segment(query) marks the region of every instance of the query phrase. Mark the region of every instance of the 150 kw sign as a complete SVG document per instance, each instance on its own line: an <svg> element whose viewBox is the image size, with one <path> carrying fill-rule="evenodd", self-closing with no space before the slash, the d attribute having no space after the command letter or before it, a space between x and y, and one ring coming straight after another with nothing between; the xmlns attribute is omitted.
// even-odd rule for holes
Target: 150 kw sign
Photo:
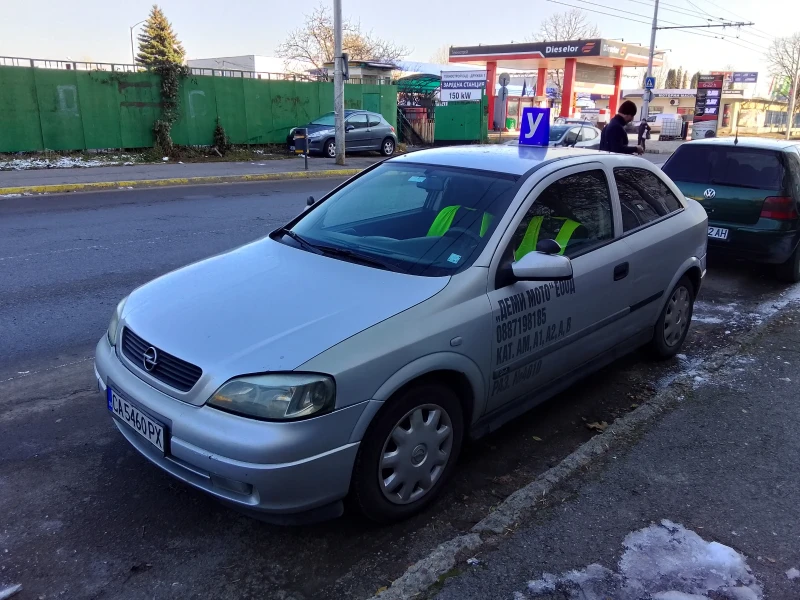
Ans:
<svg viewBox="0 0 800 600"><path fill-rule="evenodd" d="M444 102L453 101L480 101L486 86L486 71L474 70L468 71L443 71L441 74L441 79L440 100Z"/></svg>

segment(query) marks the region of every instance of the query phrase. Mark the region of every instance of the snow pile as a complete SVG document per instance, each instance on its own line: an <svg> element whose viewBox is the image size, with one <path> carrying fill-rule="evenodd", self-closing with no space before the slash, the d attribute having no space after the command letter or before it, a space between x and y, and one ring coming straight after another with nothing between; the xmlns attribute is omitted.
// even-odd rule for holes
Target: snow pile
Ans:
<svg viewBox="0 0 800 600"><path fill-rule="evenodd" d="M79 156L63 156L43 157L41 156L13 159L5 161L0 160L0 171L7 170L17 171L35 169L68 168L85 168L107 166L131 165L135 164L135 157L126 154L110 156L106 158L89 159Z"/></svg>
<svg viewBox="0 0 800 600"><path fill-rule="evenodd" d="M715 542L706 542L698 534L668 520L663 520L660 525L653 525L627 535L623 543L625 551L618 565L618 574L596 563L581 570L574 570L561 575L544 574L541 579L529 582L527 593L533 595L518 594L519 599L539 597L546 594L560 593L571 600L604 600L609 597L618 600L639 600L646 597L655 600L710 600L710 598L736 600L763 600L763 591L747 565L745 558L729 547Z"/></svg>

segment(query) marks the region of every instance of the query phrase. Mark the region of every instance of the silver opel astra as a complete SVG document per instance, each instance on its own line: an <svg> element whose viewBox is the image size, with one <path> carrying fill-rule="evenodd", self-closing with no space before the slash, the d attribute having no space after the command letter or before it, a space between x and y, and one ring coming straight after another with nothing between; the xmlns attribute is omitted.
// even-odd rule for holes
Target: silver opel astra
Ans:
<svg viewBox="0 0 800 600"><path fill-rule="evenodd" d="M385 523L419 512L444 489L465 441L483 436L629 351L648 345L655 357L668 358L680 352L706 268L707 218L700 204L688 199L656 167L641 158L579 150L502 146L473 146L422 151L384 161L341 185L285 226L255 242L169 273L133 291L118 307L96 350L96 377L114 423L128 442L158 467L234 507L262 519L290 524L337 517L348 494L367 517Z"/></svg>

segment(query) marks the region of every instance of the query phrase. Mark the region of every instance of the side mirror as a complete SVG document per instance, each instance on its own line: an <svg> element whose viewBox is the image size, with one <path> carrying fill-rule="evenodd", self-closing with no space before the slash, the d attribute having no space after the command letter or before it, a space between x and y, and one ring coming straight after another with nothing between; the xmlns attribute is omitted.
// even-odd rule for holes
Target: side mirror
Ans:
<svg viewBox="0 0 800 600"><path fill-rule="evenodd" d="M557 255L561 253L562 249L559 243L552 239L543 239L538 241L536 248L537 252L553 255Z"/></svg>
<svg viewBox="0 0 800 600"><path fill-rule="evenodd" d="M520 281L541 281L568 280L573 277L573 271L570 259L564 256L550 254L546 254L541 252L530 252L511 265L513 274L516 279Z"/></svg>
<svg viewBox="0 0 800 600"><path fill-rule="evenodd" d="M309 207L312 206L315 202L315 200L313 196L309 196L307 199L306 205Z"/></svg>
<svg viewBox="0 0 800 600"><path fill-rule="evenodd" d="M355 126L353 125L347 125L345 129L346 133L347 132L354 130L355 130Z"/></svg>

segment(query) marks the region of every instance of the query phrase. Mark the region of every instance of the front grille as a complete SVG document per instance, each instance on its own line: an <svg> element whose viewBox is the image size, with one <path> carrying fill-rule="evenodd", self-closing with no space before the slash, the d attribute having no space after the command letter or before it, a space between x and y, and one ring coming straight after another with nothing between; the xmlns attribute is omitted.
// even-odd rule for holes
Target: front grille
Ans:
<svg viewBox="0 0 800 600"><path fill-rule="evenodd" d="M129 330L125 327L122 338L122 351L129 360L140 369L148 373L156 379L182 392L187 392L195 385L202 375L202 370L198 367L169 354L153 346ZM147 371L144 366L144 356L146 351L152 347L157 351L157 364L151 371Z"/></svg>

